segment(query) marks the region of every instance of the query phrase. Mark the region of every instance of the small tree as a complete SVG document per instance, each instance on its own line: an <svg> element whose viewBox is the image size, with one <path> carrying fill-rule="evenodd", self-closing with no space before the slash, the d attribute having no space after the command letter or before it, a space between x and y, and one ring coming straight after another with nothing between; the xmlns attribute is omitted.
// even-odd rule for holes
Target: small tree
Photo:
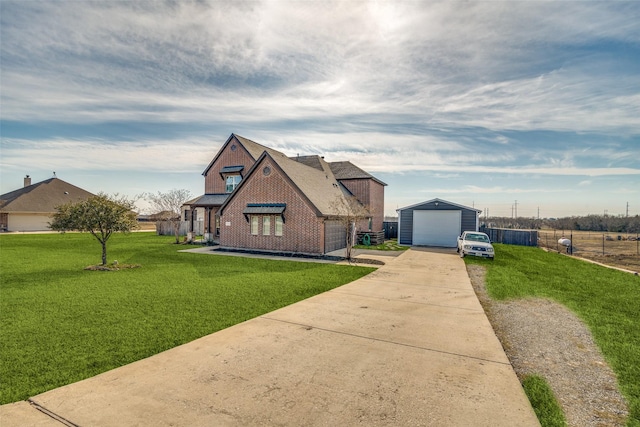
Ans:
<svg viewBox="0 0 640 427"><path fill-rule="evenodd" d="M345 232L346 238L345 242L346 246L346 258L350 260L352 253L352 249L355 244L357 239L356 234L358 224L366 220L372 216L372 212L354 196L337 197L330 205L337 214L336 218L341 224Z"/></svg>
<svg viewBox="0 0 640 427"><path fill-rule="evenodd" d="M100 193L83 201L73 202L56 207L56 211L49 225L51 229L62 232L71 230L90 233L102 244L102 265L107 265L107 242L114 232L128 232L137 227L136 214L133 210L134 202L118 195L110 196Z"/></svg>
<svg viewBox="0 0 640 427"><path fill-rule="evenodd" d="M183 189L174 189L165 193L159 192L156 194L147 193L143 196L152 206L152 207L159 215L161 221L167 221L172 224L176 240L176 243L179 243L179 238L181 219L181 208L191 197L189 190Z"/></svg>

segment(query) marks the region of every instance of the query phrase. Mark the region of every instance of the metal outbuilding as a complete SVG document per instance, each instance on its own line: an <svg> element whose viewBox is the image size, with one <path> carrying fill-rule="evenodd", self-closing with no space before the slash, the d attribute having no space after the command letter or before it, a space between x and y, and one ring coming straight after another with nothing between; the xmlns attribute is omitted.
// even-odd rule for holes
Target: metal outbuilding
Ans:
<svg viewBox="0 0 640 427"><path fill-rule="evenodd" d="M398 209L398 244L403 245L449 247L457 247L457 238L464 231L478 231L480 210L436 198L421 203Z"/></svg>

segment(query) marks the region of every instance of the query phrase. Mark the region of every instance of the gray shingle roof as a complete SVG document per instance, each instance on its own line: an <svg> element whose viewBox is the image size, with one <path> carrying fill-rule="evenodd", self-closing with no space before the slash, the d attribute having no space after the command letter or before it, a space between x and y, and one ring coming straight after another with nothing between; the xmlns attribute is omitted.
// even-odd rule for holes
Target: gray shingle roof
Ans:
<svg viewBox="0 0 640 427"><path fill-rule="evenodd" d="M328 162L324 162L323 157L316 155L311 155L309 156L304 156L290 157L291 159L317 169L322 170L322 163L328 164L334 176L338 181L352 179L372 179L385 186L386 184L348 161Z"/></svg>
<svg viewBox="0 0 640 427"><path fill-rule="evenodd" d="M248 174L253 173L257 166L257 162L264 156L268 156L276 163L298 188L301 192L311 203L321 215L331 216L345 214L339 210L350 204L345 199L351 195L339 181L349 179L372 179L382 185L386 184L349 162L338 162L328 163L319 155L288 157L280 152L235 134L231 134L225 145L234 139L238 141L256 161ZM203 174L204 175L215 162L217 155L209 165ZM248 177L245 177L239 185L238 190L244 183ZM229 199L224 202L225 206Z"/></svg>
<svg viewBox="0 0 640 427"><path fill-rule="evenodd" d="M318 160L321 170L314 168L283 155L272 158L321 214L329 216L342 214L339 207L349 205L344 203L345 195L326 162L320 158Z"/></svg>
<svg viewBox="0 0 640 427"><path fill-rule="evenodd" d="M229 195L230 194L205 194L184 203L186 205L197 207L217 206L221 206L225 202Z"/></svg>
<svg viewBox="0 0 640 427"><path fill-rule="evenodd" d="M256 161L260 157L263 152L267 151L271 156L285 156L284 154L278 151L262 145L253 141L235 134L232 134L245 148Z"/></svg>
<svg viewBox="0 0 640 427"><path fill-rule="evenodd" d="M322 171L323 170L321 162L321 157L317 155L308 155L306 156L302 156L290 157L290 159Z"/></svg>
<svg viewBox="0 0 640 427"><path fill-rule="evenodd" d="M251 203L244 209L243 213L247 215L252 214L274 214L278 215L283 213L286 208L286 204L272 204L274 203L266 204L261 204Z"/></svg>
<svg viewBox="0 0 640 427"><path fill-rule="evenodd" d="M66 182L58 178L52 178L30 185L14 191L0 195L0 211L5 213L18 212L51 213L56 212L56 207L67 203L85 200L94 195L94 194Z"/></svg>
<svg viewBox="0 0 640 427"><path fill-rule="evenodd" d="M243 170L244 168L244 166L240 165L236 166L224 166L220 171L220 173L228 173L239 172Z"/></svg>

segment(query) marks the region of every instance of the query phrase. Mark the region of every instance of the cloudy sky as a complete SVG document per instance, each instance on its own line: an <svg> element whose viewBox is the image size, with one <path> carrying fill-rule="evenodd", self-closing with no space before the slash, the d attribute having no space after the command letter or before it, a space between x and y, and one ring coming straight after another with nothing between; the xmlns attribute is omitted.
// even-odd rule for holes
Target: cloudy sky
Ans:
<svg viewBox="0 0 640 427"><path fill-rule="evenodd" d="M1 85L1 194L21 187L27 173L36 182L56 176L89 191L126 194L188 189L194 197L204 192L203 170L232 132L291 155L320 154L330 161L349 160L386 182L386 213L435 197L486 210L492 215L511 216L517 202L518 216L553 217L594 213L623 214L640 214L640 2L593 2L315 1L213 2L199 1L0 1Z"/></svg>

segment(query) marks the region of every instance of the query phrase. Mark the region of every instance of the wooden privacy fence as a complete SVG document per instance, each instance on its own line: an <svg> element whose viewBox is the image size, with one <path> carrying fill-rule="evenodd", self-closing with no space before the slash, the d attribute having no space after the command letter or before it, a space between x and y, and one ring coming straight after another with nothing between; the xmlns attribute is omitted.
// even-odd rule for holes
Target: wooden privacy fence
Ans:
<svg viewBox="0 0 640 427"><path fill-rule="evenodd" d="M495 228L483 228L479 231L485 232L490 238L491 242L524 246L538 246L538 230L532 230L507 229Z"/></svg>
<svg viewBox="0 0 640 427"><path fill-rule="evenodd" d="M172 222L166 221L158 221L156 224L156 231L158 235L174 235L174 231ZM193 226L195 235L200 235L204 234L204 221L194 221ZM186 236L188 232L189 228L189 222L185 221L181 221L179 235Z"/></svg>
<svg viewBox="0 0 640 427"><path fill-rule="evenodd" d="M397 239L398 235L398 222L396 221L384 221L383 224L384 234L384 238L387 239Z"/></svg>

